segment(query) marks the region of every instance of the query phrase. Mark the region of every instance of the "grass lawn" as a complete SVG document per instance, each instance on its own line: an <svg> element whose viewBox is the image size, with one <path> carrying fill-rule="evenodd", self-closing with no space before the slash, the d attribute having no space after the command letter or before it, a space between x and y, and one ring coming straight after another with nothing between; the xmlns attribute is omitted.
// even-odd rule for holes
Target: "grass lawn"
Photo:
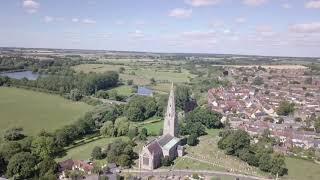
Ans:
<svg viewBox="0 0 320 180"><path fill-rule="evenodd" d="M149 135L158 136L158 135L160 131L163 127L163 119L162 119L158 117L153 117L145 121L138 123L137 124L138 127L141 128L146 128L148 132Z"/></svg>
<svg viewBox="0 0 320 180"><path fill-rule="evenodd" d="M131 86L123 85L124 86L120 86L112 89L112 90L116 90L119 95L128 96L132 95L133 94L132 89L132 87Z"/></svg>
<svg viewBox="0 0 320 180"><path fill-rule="evenodd" d="M78 102L73 102L56 95L52 95L44 93L21 89L15 88L0 87L0 134L2 134L5 129L16 126L23 127L26 134L29 135L35 135L42 129L50 131L60 128L64 126L72 123L85 114L85 112L89 111L92 107L84 103Z"/></svg>
<svg viewBox="0 0 320 180"><path fill-rule="evenodd" d="M320 165L310 161L299 159L288 157L286 159L286 165L288 169L288 175L284 177L287 179L296 180L319 180L320 178Z"/></svg>
<svg viewBox="0 0 320 180"><path fill-rule="evenodd" d="M101 138L91 142L72 148L71 147L68 151L67 149L67 154L63 157L57 159L58 163L60 161L66 160L71 158L72 159L83 160L87 160L91 158L91 153L94 147L97 146L104 148L110 143L111 143L117 139L121 139L126 140L128 139L125 137L117 137L115 138Z"/></svg>
<svg viewBox="0 0 320 180"><path fill-rule="evenodd" d="M174 169L184 169L182 170L188 169L205 170L209 170L218 171L227 172L227 170L223 168L206 163L194 160L188 158L180 157L182 158L177 158L174 162Z"/></svg>
<svg viewBox="0 0 320 180"><path fill-rule="evenodd" d="M149 123L142 126L143 127L147 129L148 133L149 134L158 136L158 135L160 131L161 128L162 130L163 125L163 121L159 121L157 122Z"/></svg>

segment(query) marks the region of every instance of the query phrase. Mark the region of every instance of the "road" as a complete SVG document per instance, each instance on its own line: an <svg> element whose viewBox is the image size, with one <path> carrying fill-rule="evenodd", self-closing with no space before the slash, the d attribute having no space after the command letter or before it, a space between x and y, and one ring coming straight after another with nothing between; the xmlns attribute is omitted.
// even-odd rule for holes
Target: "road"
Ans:
<svg viewBox="0 0 320 180"><path fill-rule="evenodd" d="M189 170L191 169L183 170L173 170L161 169L151 170L153 171L147 170L131 169L127 170L129 169L125 170L123 170L123 173L132 173L136 174L141 177L155 176L159 177L159 176L163 177L174 176L183 176L195 174L200 174L204 176L217 176L215 177L227 176L232 177L236 179L237 178L241 180L270 180L262 177L251 176L247 175L237 174L232 173L215 171L199 170Z"/></svg>

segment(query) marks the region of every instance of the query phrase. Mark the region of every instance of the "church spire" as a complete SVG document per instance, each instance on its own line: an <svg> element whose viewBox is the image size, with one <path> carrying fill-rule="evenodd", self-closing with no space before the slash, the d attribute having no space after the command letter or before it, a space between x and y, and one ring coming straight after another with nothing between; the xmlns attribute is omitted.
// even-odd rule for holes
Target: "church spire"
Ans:
<svg viewBox="0 0 320 180"><path fill-rule="evenodd" d="M178 135L178 122L176 113L175 108L175 100L174 89L173 82L172 84L168 101L167 109L165 118L164 123L163 131L163 135L169 134L174 137L177 137Z"/></svg>

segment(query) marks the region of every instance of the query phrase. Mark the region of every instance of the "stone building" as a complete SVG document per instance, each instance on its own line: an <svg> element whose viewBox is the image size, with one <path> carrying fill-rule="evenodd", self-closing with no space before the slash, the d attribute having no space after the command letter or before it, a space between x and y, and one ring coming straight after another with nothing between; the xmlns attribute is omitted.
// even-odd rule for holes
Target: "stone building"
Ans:
<svg viewBox="0 0 320 180"><path fill-rule="evenodd" d="M178 155L183 156L183 147L180 146L180 138L178 138L178 122L177 115L175 109L175 103L174 88L172 84L167 107L163 130L163 135L151 141L144 146L139 156L139 167L143 169L148 169L150 170L158 168L161 164L161 159L167 156L171 159L175 159Z"/></svg>

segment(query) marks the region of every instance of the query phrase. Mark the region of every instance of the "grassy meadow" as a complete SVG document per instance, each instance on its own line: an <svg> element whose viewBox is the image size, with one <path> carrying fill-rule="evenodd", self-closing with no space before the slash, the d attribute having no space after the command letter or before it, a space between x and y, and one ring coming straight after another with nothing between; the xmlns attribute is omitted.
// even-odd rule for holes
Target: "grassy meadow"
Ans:
<svg viewBox="0 0 320 180"><path fill-rule="evenodd" d="M286 178L284 179L297 180L303 180L301 179L308 180L319 180L320 178L320 165L315 163L311 161L306 160L287 157L286 159L286 163L288 170L288 175L284 177Z"/></svg>
<svg viewBox="0 0 320 180"><path fill-rule="evenodd" d="M87 160L91 158L91 154L94 147L97 146L104 148L109 144L113 142L118 139L127 140L129 139L126 137L117 137L111 138L103 137L101 138L97 138L94 140L87 143L82 144L78 146L71 147L66 150L66 155L60 158L56 159L58 162L61 161L65 160L70 159Z"/></svg>
<svg viewBox="0 0 320 180"><path fill-rule="evenodd" d="M185 83L190 81L190 77L191 78L195 77L186 70L182 68L180 73L173 67L168 68L163 64L154 65L146 63L134 64L127 63L124 65L100 64L84 64L78 65L73 67L74 70L78 72L90 73L91 72L102 73L108 71L118 71L123 66L125 69L124 73L120 73L120 79L125 82L128 80L133 80L134 84L139 85L150 85L150 79L153 78L157 81L157 86L150 86L154 89L163 92L167 92L170 88L170 82L179 83ZM179 67L178 65L174 67Z"/></svg>
<svg viewBox="0 0 320 180"><path fill-rule="evenodd" d="M0 87L0 135L8 128L16 126L17 127L24 127L24 132L28 135L34 135L43 129L51 131L72 123L85 114L85 112L89 111L92 107L84 103L78 102L73 102L56 95L52 95L44 93L21 89L14 88Z"/></svg>

